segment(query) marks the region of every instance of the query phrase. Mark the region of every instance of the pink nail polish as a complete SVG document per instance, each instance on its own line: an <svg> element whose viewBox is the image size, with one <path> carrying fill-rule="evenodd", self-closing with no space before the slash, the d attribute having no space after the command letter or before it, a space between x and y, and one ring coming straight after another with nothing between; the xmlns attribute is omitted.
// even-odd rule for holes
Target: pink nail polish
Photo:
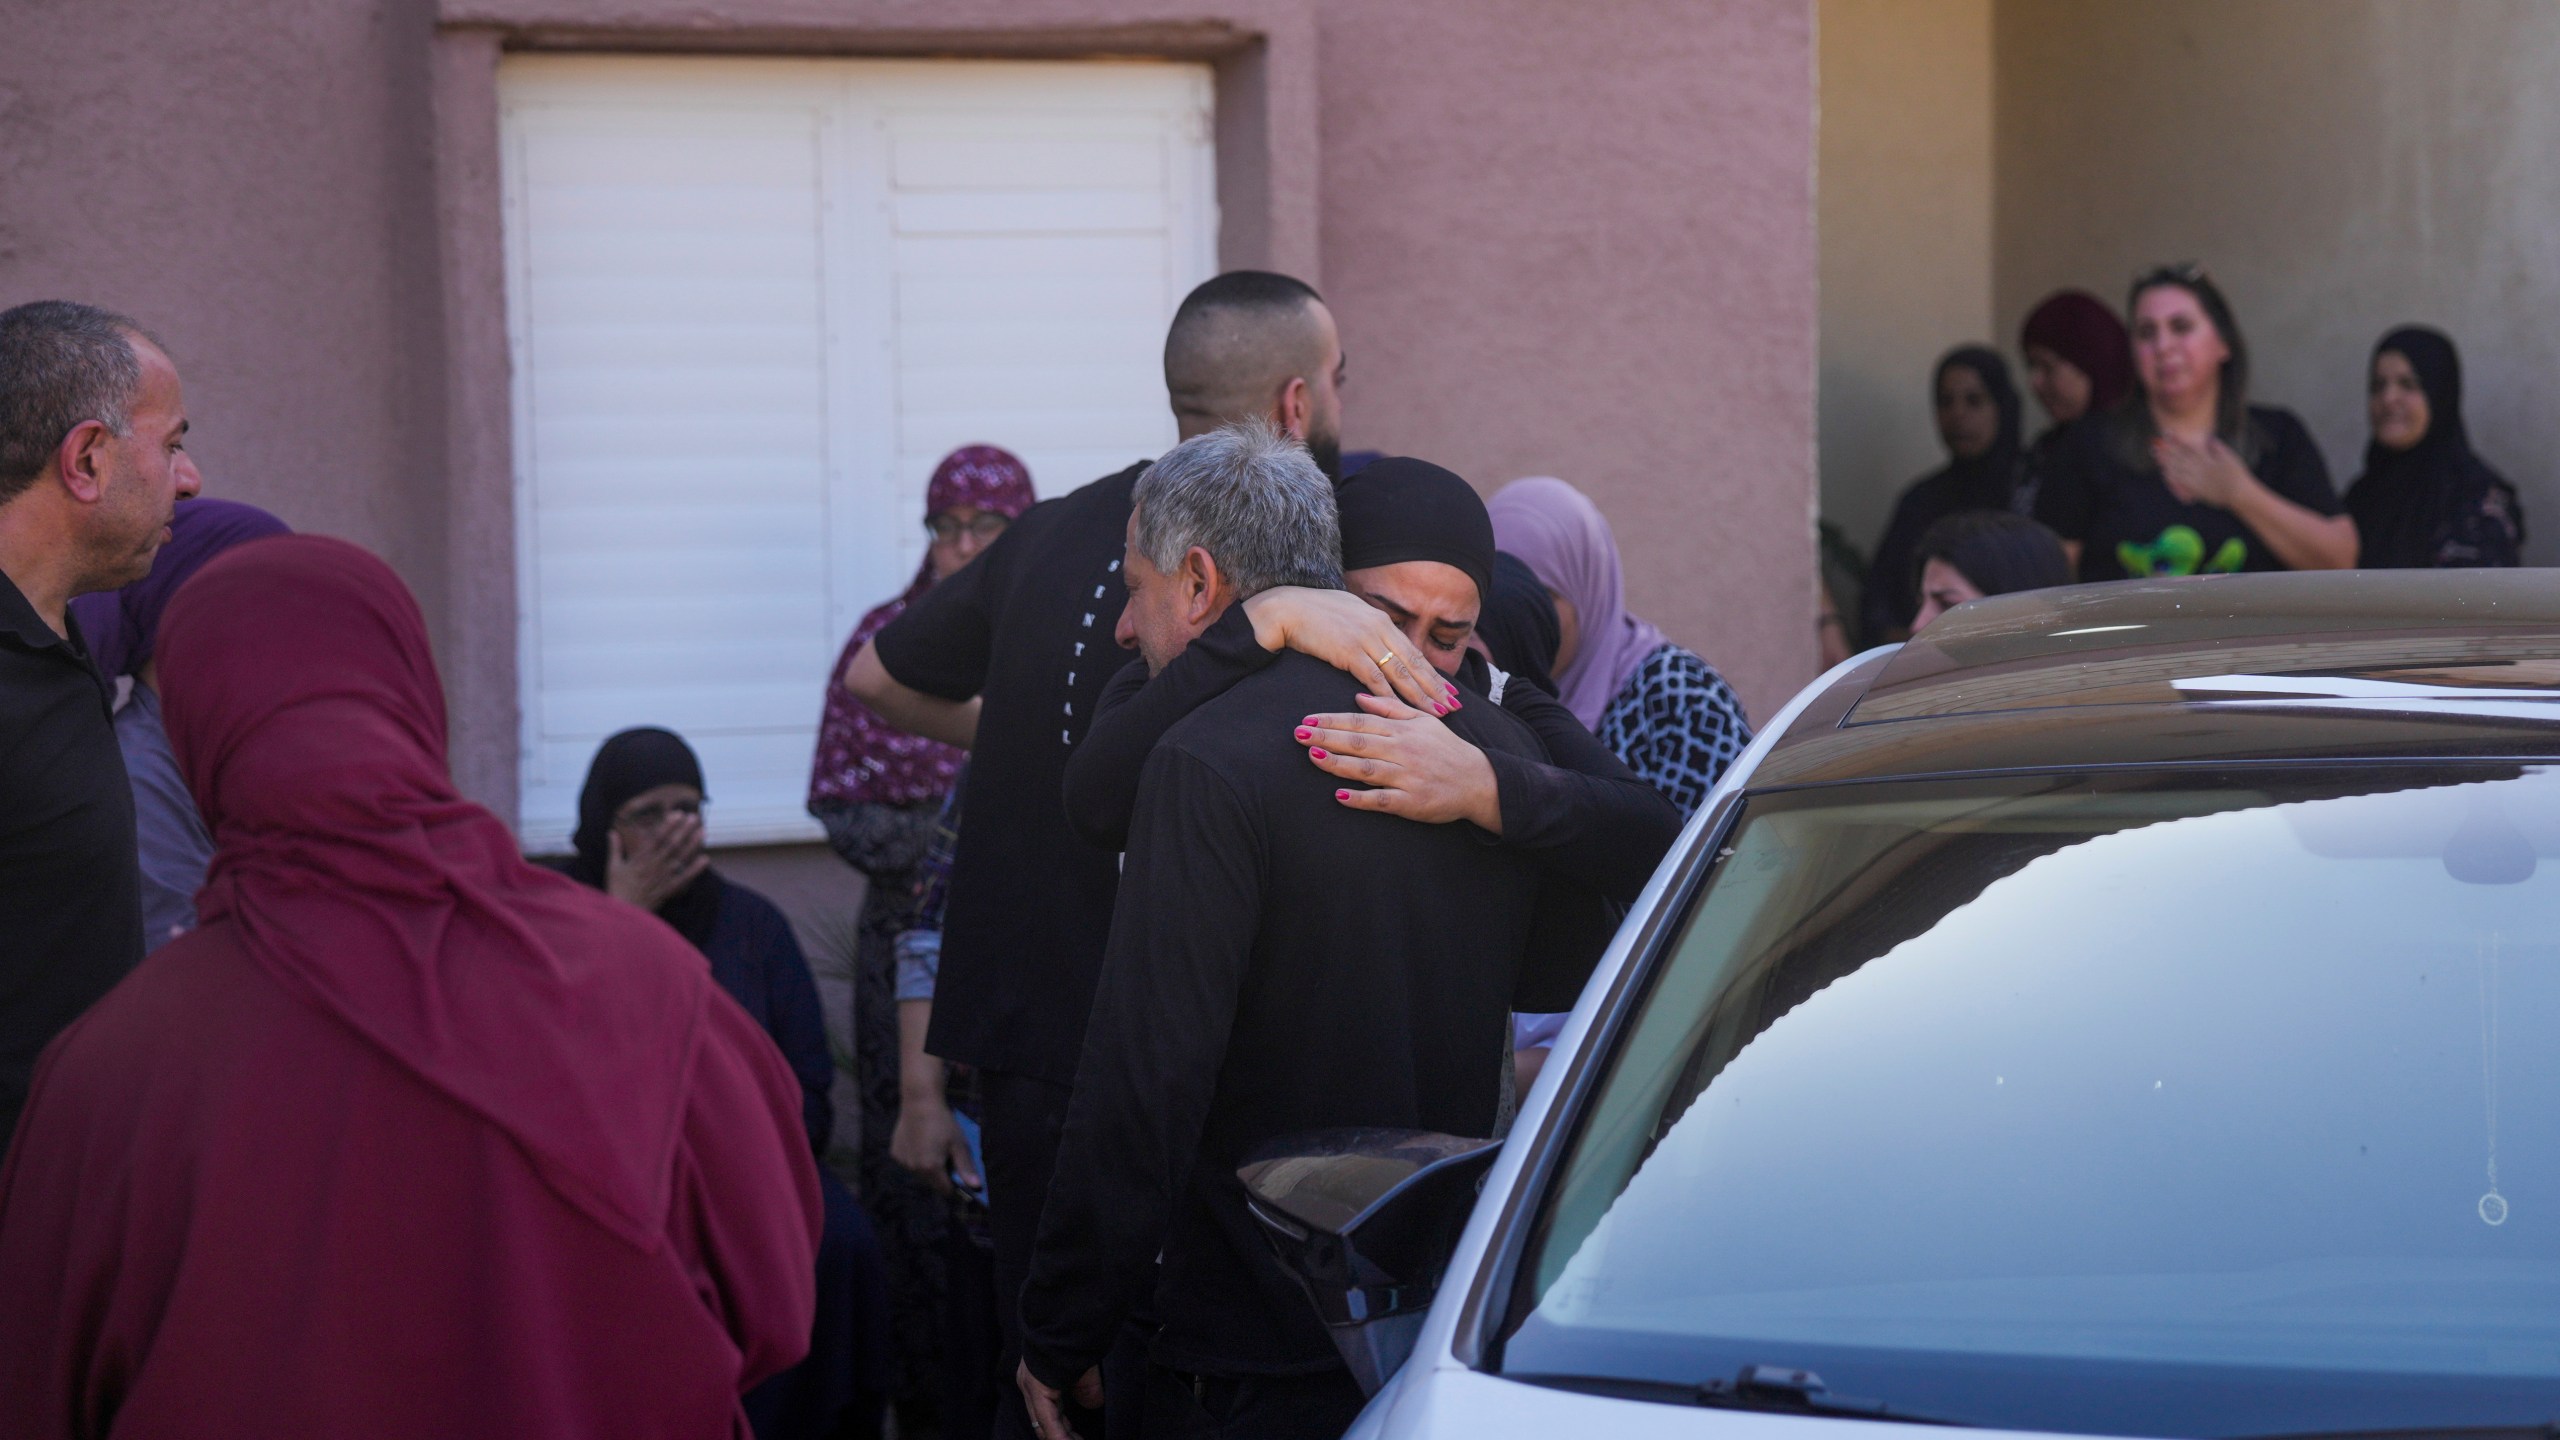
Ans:
<svg viewBox="0 0 2560 1440"><path fill-rule="evenodd" d="M1321 748L1313 748L1310 752L1313 759L1321 761L1329 757L1327 752Z"/></svg>
<svg viewBox="0 0 2560 1440"><path fill-rule="evenodd" d="M1336 790L1336 799L1340 801L1348 800L1350 792L1346 790Z"/></svg>
<svg viewBox="0 0 2560 1440"><path fill-rule="evenodd" d="M1313 733L1311 729L1302 726L1295 731L1295 738L1303 741L1311 738Z"/></svg>

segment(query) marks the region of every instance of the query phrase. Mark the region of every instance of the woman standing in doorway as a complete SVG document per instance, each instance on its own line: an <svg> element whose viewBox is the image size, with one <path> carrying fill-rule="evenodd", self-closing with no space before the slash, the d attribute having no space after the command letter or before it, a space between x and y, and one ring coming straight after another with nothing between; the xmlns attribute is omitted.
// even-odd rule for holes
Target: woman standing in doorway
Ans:
<svg viewBox="0 0 2560 1440"><path fill-rule="evenodd" d="M2363 473L2349 488L2345 503L2358 528L2362 568L2418 568L2519 565L2524 521L2515 488L2472 451L2462 408L2460 357L2448 336L2428 327L2406 326L2391 331L2376 346L2367 377L2371 434Z"/></svg>
<svg viewBox="0 0 2560 1440"><path fill-rule="evenodd" d="M856 944L854 1042L861 1106L860 1189L888 1250L896 1354L890 1391L901 1406L913 1406L940 1389L943 1283L940 1260L947 1220L945 1197L896 1163L889 1150L901 1113L899 1015L895 981L897 936L914 925L916 873L937 815L963 760L962 751L888 726L844 687L844 671L865 643L940 580L963 568L1035 500L1031 478L1022 461L999 446L973 445L954 450L939 463L928 486L924 520L931 539L927 556L904 592L864 615L830 673L807 805L824 826L833 850L868 879ZM910 1425L928 1418L910 1411Z"/></svg>
<svg viewBox="0 0 2560 1440"><path fill-rule="evenodd" d="M1947 352L1932 371L1932 396L1937 430L1950 458L1944 466L1912 484L1901 497L1872 560L1863 600L1863 629L1871 644L1903 636L1911 627L1917 603L1913 581L1915 545L1933 524L1949 515L1977 510L2006 510L2015 506L2021 475L2021 402L2005 362L1988 347L1969 345Z"/></svg>
<svg viewBox="0 0 2560 1440"><path fill-rule="evenodd" d="M2177 265L2150 270L2135 280L2128 301L2137 383L2136 398L2117 412L2074 431L2061 446L2035 500L2035 516L2062 537L2083 581L2250 571L2348 568L2356 561L2356 525L2341 512L2325 463L2303 423L2287 410L2247 403L2248 351L2228 301L2200 266Z"/></svg>
<svg viewBox="0 0 2560 1440"><path fill-rule="evenodd" d="M2130 340L2122 322L2102 300L2082 290L2064 290L2047 297L2030 312L2022 328L2021 341L2029 388L2051 422L2027 450L2028 485L2033 488L2072 427L2091 417L2108 413L2134 389Z"/></svg>

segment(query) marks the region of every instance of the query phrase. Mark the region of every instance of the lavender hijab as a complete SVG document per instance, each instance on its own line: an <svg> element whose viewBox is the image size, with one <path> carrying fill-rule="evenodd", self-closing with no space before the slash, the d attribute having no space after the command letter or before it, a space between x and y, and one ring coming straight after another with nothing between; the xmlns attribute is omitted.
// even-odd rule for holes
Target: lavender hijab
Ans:
<svg viewBox="0 0 2560 1440"><path fill-rule="evenodd" d="M158 550L148 575L119 589L80 596L71 603L85 641L100 672L108 678L138 673L153 656L162 613L183 583L212 558L231 547L259 538L292 533L284 521L258 507L222 499L197 498L178 501L170 525L171 539Z"/></svg>
<svg viewBox="0 0 2560 1440"><path fill-rule="evenodd" d="M1488 503L1498 548L1524 561L1547 588L1571 604L1577 615L1578 642L1575 657L1555 677L1563 702L1583 724L1596 730L1602 714L1646 656L1670 642L1656 627L1626 612L1621 560L1609 522L1585 495L1560 478L1535 477L1518 480L1496 493Z"/></svg>

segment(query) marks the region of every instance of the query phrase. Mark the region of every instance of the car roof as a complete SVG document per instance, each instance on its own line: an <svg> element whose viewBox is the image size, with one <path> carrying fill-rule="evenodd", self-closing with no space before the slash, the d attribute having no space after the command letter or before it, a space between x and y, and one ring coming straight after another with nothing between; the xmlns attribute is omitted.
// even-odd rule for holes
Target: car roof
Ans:
<svg viewBox="0 0 2560 1440"><path fill-rule="evenodd" d="M2560 759L2560 573L2535 569L2239 575L2111 582L2001 596L1957 607L1900 648L1870 653L1811 700L1750 776L1751 788L1991 771L2177 764L2453 759Z"/></svg>

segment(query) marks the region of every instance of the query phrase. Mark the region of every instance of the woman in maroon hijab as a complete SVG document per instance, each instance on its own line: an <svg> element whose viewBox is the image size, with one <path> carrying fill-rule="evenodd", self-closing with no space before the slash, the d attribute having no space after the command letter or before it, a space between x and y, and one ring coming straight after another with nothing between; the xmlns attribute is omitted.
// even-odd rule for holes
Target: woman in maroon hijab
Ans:
<svg viewBox="0 0 2560 1440"><path fill-rule="evenodd" d="M194 930L157 953L46 1051L0 1185L0 1433L20 1440L62 1436L746 1436L740 1393L797 1359L809 1336L820 1209L796 1082L766 1037L715 985L699 954L657 919L521 860L507 828L450 784L441 692L416 604L385 564L344 541L292 536L245 544L207 565L174 600L159 641L167 731L217 848Z"/></svg>

